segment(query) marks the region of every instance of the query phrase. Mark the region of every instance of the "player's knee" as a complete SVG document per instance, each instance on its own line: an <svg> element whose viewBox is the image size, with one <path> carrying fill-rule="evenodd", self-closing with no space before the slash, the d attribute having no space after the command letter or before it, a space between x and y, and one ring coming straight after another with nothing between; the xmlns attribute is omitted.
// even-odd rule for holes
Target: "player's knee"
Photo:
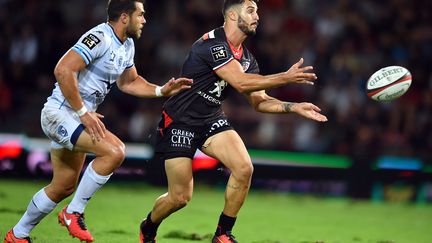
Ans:
<svg viewBox="0 0 432 243"><path fill-rule="evenodd" d="M179 209L185 207L188 203L191 200L192 196L191 194L178 194L171 197L171 201L174 207L174 208Z"/></svg>
<svg viewBox="0 0 432 243"><path fill-rule="evenodd" d="M235 169L234 169L233 173L235 173L236 177L237 178L243 180L248 181L251 179L253 172L254 169L252 163L245 163L247 162L243 163Z"/></svg>
<svg viewBox="0 0 432 243"><path fill-rule="evenodd" d="M125 158L125 145L122 143L120 143L120 144L112 146L109 151L109 156L112 160L119 167L124 160Z"/></svg>
<svg viewBox="0 0 432 243"><path fill-rule="evenodd" d="M73 194L76 189L76 185L74 183L73 185L57 186L51 186L50 190L52 195L58 200L61 200Z"/></svg>

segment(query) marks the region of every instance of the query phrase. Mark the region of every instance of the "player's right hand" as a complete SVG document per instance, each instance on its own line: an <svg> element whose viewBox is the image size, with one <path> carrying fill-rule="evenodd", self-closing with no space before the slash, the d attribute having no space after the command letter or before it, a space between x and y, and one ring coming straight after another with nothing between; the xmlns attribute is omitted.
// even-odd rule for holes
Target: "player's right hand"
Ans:
<svg viewBox="0 0 432 243"><path fill-rule="evenodd" d="M304 64L304 60L305 59L301 58L298 62L291 66L289 70L285 72L286 76L287 83L297 83L313 85L315 80L317 79L316 73L306 72L314 69L313 68L312 66L300 67Z"/></svg>
<svg viewBox="0 0 432 243"><path fill-rule="evenodd" d="M85 128L86 132L90 135L93 141L94 142L98 141L98 142L103 138L105 138L105 134L106 130L105 126L101 120L104 116L98 113L94 112L88 112L86 113L80 117L80 119Z"/></svg>
<svg viewBox="0 0 432 243"><path fill-rule="evenodd" d="M306 118L317 121L321 122L325 122L328 121L327 117L324 115L320 113L321 109L315 105L311 103L306 102L302 102L300 103L294 103L291 108L292 112L294 112Z"/></svg>
<svg viewBox="0 0 432 243"><path fill-rule="evenodd" d="M176 94L181 91L185 89L190 89L193 82L193 80L188 78L180 78L176 79L172 78L162 87L161 92L163 96L171 96Z"/></svg>

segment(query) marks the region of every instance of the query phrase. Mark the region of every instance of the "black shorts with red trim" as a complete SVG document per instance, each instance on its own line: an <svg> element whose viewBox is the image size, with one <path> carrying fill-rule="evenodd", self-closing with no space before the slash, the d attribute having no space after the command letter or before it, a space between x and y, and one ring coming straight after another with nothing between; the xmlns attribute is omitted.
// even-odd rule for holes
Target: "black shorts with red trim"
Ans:
<svg viewBox="0 0 432 243"><path fill-rule="evenodd" d="M173 121L171 117L165 112L163 112L159 124L156 139L156 146L155 150L156 154L164 159L169 159L181 157L186 157L192 159L197 149L201 148L208 138L218 133L228 130L233 130L233 128L225 117L221 116L199 126L191 126L184 123Z"/></svg>

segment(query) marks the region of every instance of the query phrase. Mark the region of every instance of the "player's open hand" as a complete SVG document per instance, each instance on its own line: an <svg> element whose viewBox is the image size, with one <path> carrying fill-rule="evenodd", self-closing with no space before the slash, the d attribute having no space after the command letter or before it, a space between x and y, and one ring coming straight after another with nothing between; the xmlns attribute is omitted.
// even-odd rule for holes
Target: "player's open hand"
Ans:
<svg viewBox="0 0 432 243"><path fill-rule="evenodd" d="M321 122L325 122L327 121L327 117L321 114L321 109L313 104L311 103L301 102L303 103L294 103L291 108L291 111L309 119Z"/></svg>
<svg viewBox="0 0 432 243"><path fill-rule="evenodd" d="M161 92L163 96L171 96L176 94L181 91L185 89L189 89L191 86L194 80L186 78L181 78L175 79L173 78L170 80L162 87Z"/></svg>
<svg viewBox="0 0 432 243"><path fill-rule="evenodd" d="M93 142L99 141L106 136L105 135L106 130L105 126L101 120L104 116L98 113L94 112L88 112L86 113L80 117L80 119L85 128L87 133L90 135Z"/></svg>
<svg viewBox="0 0 432 243"><path fill-rule="evenodd" d="M304 60L302 57L298 62L291 66L289 70L285 72L287 81L287 83L297 83L313 85L315 80L317 79L317 77L315 73L307 72L313 70L313 67L311 66L302 67Z"/></svg>

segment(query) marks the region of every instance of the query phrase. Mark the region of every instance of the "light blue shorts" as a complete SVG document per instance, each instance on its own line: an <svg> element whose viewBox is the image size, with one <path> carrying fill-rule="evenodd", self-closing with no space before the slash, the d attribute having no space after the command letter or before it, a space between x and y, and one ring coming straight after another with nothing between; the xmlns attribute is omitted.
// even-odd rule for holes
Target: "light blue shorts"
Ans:
<svg viewBox="0 0 432 243"><path fill-rule="evenodd" d="M41 112L41 126L45 134L51 141L51 147L55 149L66 148L72 150L81 134L85 129L78 116L75 111L69 108L65 107L60 109L47 106L44 106Z"/></svg>

